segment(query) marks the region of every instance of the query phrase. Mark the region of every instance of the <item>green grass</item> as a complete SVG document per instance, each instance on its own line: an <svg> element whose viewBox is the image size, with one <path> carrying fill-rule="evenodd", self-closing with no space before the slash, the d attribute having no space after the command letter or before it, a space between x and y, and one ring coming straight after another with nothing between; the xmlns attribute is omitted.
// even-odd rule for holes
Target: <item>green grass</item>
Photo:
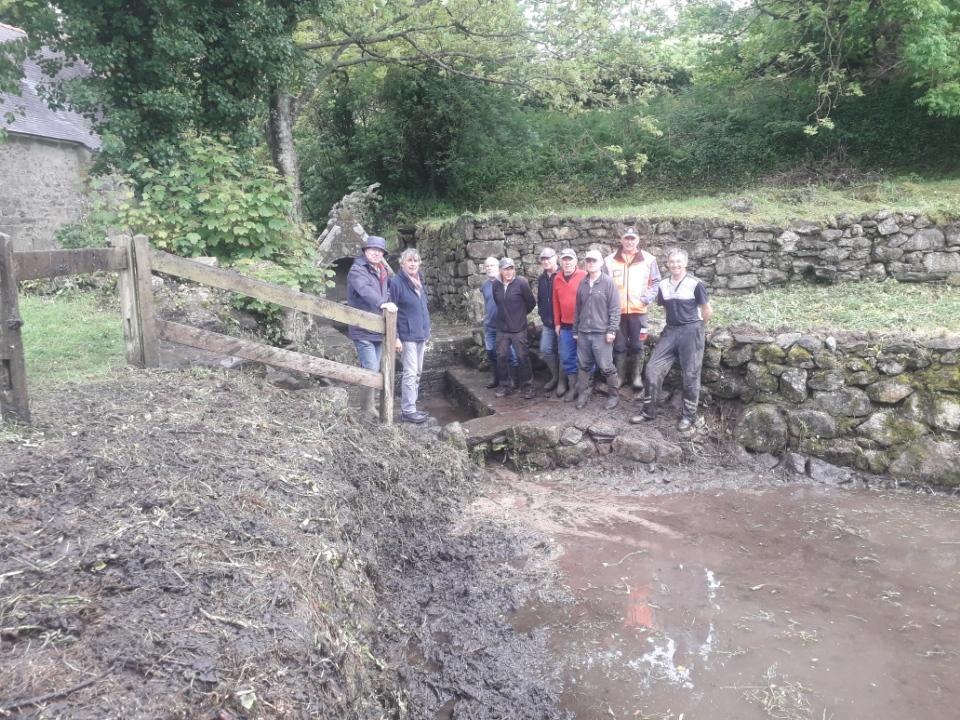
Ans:
<svg viewBox="0 0 960 720"><path fill-rule="evenodd" d="M86 380L102 377L126 362L119 310L105 308L101 297L91 292L74 291L60 296L21 295L20 300L20 311L24 324L22 332L27 369L28 387L32 389L52 387L70 381Z"/></svg>
<svg viewBox="0 0 960 720"><path fill-rule="evenodd" d="M767 330L789 329L800 331L825 330L846 330L935 334L940 331L960 332L960 287L934 284L909 284L888 280L884 282L849 283L830 286L796 286L780 289L771 289L750 295L716 296L711 300L715 313L710 325L719 326L749 323Z"/></svg>
<svg viewBox="0 0 960 720"><path fill-rule="evenodd" d="M673 197L624 199L617 202L586 207L543 206L508 215L515 217L531 218L551 214L567 217L601 217L610 219L644 217L684 219L707 218L741 222L751 225L770 224L784 226L795 220L822 222L843 211L857 215L885 209L926 215L935 222L946 222L960 218L960 178L925 180L909 177L858 184L841 189L816 186L780 187L763 186L743 189L736 192L678 198ZM734 212L726 205L735 198L750 198L755 204L755 210L748 214ZM438 225L456 218L450 216L426 220L430 225ZM492 210L481 215L485 217L498 213Z"/></svg>

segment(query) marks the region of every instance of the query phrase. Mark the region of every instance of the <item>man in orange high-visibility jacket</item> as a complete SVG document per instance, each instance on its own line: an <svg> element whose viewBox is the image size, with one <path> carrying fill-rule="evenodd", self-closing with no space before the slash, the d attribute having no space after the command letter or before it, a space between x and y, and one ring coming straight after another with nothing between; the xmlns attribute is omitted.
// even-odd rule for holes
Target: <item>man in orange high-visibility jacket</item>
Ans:
<svg viewBox="0 0 960 720"><path fill-rule="evenodd" d="M620 250L605 258L605 266L619 292L621 307L620 323L613 350L614 362L620 376L625 383L629 380L635 392L635 398L643 395L642 375L644 360L644 348L647 335L647 309L657 296L661 275L655 256L640 248L640 235L634 226L624 229L620 239Z"/></svg>

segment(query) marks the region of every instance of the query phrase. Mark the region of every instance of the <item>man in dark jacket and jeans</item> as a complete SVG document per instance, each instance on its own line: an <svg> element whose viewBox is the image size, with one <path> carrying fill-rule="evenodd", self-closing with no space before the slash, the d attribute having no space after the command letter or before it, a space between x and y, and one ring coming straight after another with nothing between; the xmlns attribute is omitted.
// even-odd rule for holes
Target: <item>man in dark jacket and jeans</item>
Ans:
<svg viewBox="0 0 960 720"><path fill-rule="evenodd" d="M559 380L559 367L558 342L553 307L553 280L558 271L558 260L556 251L552 248L546 247L540 251L539 260L543 271L538 279L537 308L542 324L542 330L539 348L542 360L546 365L551 377L543 386L543 391L548 392L556 388Z"/></svg>
<svg viewBox="0 0 960 720"><path fill-rule="evenodd" d="M355 259L347 276L347 303L351 307L373 313L380 314L385 307L396 312L396 306L390 301L388 284L391 272L384 259L386 244L384 238L376 236L368 236L363 243L362 254ZM351 325L348 329L348 335L355 344L361 368L380 373L383 339L383 335ZM363 410L376 415L376 390L364 388Z"/></svg>
<svg viewBox="0 0 960 720"><path fill-rule="evenodd" d="M517 369L519 381L524 390L523 398L528 399L535 397L532 382L532 370L529 358L527 331L527 315L537 304L526 278L517 277L514 260L506 257L500 261L501 279L493 287L495 301L497 305L497 313L496 318L498 367L500 374L500 382L495 396L500 397L508 395L513 391L508 379L510 350L514 349L519 365Z"/></svg>
<svg viewBox="0 0 960 720"><path fill-rule="evenodd" d="M591 250L586 253L585 262L587 276L578 285L573 332L577 344L578 362L578 396L576 407L581 410L589 401L591 393L591 372L595 363L605 378L610 392L604 408L611 410L618 405L620 380L613 359L613 346L619 326L621 310L618 290L609 276L603 273L603 257L597 250Z"/></svg>

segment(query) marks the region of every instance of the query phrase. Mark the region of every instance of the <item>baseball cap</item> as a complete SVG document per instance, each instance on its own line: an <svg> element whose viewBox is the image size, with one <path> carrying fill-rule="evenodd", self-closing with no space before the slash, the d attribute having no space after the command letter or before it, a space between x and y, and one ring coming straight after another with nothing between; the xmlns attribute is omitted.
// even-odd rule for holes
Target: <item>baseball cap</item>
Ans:
<svg viewBox="0 0 960 720"><path fill-rule="evenodd" d="M571 258L575 260L577 259L577 255L574 249L570 248L564 248L560 253L560 259L567 258Z"/></svg>
<svg viewBox="0 0 960 720"><path fill-rule="evenodd" d="M596 250L589 250L585 255L585 260L595 260L599 262L603 262L603 258L600 252Z"/></svg>
<svg viewBox="0 0 960 720"><path fill-rule="evenodd" d="M637 230L634 226L627 226L621 235L621 237L632 237L639 238L640 236Z"/></svg>
<svg viewBox="0 0 960 720"><path fill-rule="evenodd" d="M513 260L509 257L505 257L500 260L500 266L499 264L501 270L508 268L515 268L515 264Z"/></svg>
<svg viewBox="0 0 960 720"><path fill-rule="evenodd" d="M544 247L541 251L539 255L539 259L547 259L552 258L556 256L556 251L552 248L548 247Z"/></svg>

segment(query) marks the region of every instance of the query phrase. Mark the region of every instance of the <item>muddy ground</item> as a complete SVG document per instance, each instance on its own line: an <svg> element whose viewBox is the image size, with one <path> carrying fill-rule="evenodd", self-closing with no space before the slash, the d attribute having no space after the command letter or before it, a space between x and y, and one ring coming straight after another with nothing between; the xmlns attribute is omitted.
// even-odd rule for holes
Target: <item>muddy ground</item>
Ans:
<svg viewBox="0 0 960 720"><path fill-rule="evenodd" d="M36 429L0 432L0 718L413 718L418 719L679 718L954 718L960 691L953 680L960 665L960 502L957 498L885 489L863 482L827 489L744 463L712 437L685 448L686 465L669 469L625 464L611 456L588 467L521 476L496 465L478 469L462 450L438 440L434 429L364 425L340 408L336 391L283 392L249 373L124 371L115 380L35 397Z"/></svg>

